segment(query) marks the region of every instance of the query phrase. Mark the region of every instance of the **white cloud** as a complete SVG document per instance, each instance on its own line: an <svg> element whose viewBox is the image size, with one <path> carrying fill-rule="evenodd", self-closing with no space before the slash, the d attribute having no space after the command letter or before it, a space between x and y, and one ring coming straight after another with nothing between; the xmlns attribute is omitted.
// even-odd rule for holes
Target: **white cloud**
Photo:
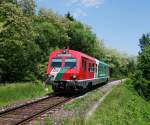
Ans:
<svg viewBox="0 0 150 125"><path fill-rule="evenodd" d="M65 5L70 8L71 6L71 11L74 17L76 18L82 16L83 17L87 16L87 13L85 12L86 10L86 8L99 8L102 3L103 5L104 0L65 0L63 1L67 4Z"/></svg>
<svg viewBox="0 0 150 125"><path fill-rule="evenodd" d="M68 4L65 4L69 7L70 6L71 8L73 5L76 9L73 10L72 13L75 18L82 16L87 16L87 13L84 11L82 11L86 8L90 8L88 7L94 8L98 8L102 3L103 5L104 0L66 0L64 1Z"/></svg>
<svg viewBox="0 0 150 125"><path fill-rule="evenodd" d="M68 1L68 4L72 4L81 5L85 7L94 7L98 8L104 1L105 0L65 0Z"/></svg>
<svg viewBox="0 0 150 125"><path fill-rule="evenodd" d="M84 5L86 7L94 7L98 8L103 2L103 0L80 0L82 5Z"/></svg>
<svg viewBox="0 0 150 125"><path fill-rule="evenodd" d="M80 16L87 16L87 14L81 9L80 8L76 9L73 13L73 16L76 18Z"/></svg>

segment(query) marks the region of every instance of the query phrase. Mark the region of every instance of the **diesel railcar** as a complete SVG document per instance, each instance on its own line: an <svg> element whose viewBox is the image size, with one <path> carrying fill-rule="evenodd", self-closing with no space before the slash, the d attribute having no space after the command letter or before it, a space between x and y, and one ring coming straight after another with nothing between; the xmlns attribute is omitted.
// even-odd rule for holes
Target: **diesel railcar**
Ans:
<svg viewBox="0 0 150 125"><path fill-rule="evenodd" d="M82 91L93 86L94 85L100 84L108 81L109 77L109 69L108 64L104 63L105 62L100 61L95 58L85 54L84 53L69 49L64 49L66 50L56 50L52 52L51 53L49 57L47 71L47 77L46 84L51 84L53 89L55 92L64 91L68 92L71 91Z"/></svg>

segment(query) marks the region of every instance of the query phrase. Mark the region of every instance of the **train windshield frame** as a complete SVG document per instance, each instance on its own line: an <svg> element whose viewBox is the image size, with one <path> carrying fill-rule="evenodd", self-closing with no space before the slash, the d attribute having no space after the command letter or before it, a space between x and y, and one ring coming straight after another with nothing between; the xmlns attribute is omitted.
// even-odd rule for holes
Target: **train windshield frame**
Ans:
<svg viewBox="0 0 150 125"><path fill-rule="evenodd" d="M62 67L62 58L52 58L51 61L51 67L55 68L59 68Z"/></svg>
<svg viewBox="0 0 150 125"><path fill-rule="evenodd" d="M77 60L74 58L66 58L64 62L64 67L69 68L75 68L76 66Z"/></svg>

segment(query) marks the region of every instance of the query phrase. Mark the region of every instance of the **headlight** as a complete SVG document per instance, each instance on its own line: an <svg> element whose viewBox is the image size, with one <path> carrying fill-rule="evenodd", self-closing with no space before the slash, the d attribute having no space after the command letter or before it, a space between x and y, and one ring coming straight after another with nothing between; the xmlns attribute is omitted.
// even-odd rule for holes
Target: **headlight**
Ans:
<svg viewBox="0 0 150 125"><path fill-rule="evenodd" d="M72 78L75 79L78 77L74 74L73 76L72 74Z"/></svg>

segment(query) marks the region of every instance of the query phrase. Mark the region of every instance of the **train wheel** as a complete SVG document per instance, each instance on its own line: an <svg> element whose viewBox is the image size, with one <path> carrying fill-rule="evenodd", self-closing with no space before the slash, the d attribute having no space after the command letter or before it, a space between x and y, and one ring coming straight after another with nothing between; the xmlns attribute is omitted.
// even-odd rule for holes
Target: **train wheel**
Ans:
<svg viewBox="0 0 150 125"><path fill-rule="evenodd" d="M107 80L106 79L105 84L109 83L108 82L108 77Z"/></svg>
<svg viewBox="0 0 150 125"><path fill-rule="evenodd" d="M88 83L88 85L86 89L88 91L90 91L92 88L92 82Z"/></svg>
<svg viewBox="0 0 150 125"><path fill-rule="evenodd" d="M52 85L52 88L54 92L59 92L59 90L58 86L54 85Z"/></svg>

